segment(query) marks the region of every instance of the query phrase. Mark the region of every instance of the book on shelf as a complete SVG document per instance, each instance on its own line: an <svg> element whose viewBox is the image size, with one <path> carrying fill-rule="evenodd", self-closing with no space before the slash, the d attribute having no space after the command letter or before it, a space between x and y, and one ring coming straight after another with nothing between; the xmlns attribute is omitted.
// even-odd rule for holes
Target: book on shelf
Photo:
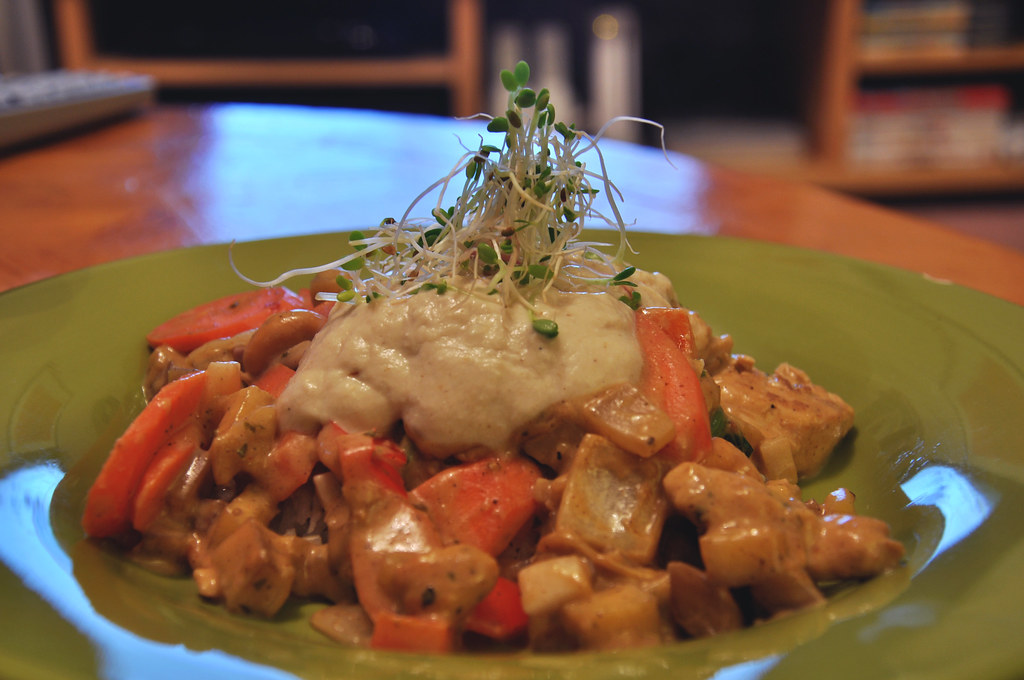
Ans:
<svg viewBox="0 0 1024 680"><path fill-rule="evenodd" d="M970 3L966 0L921 0L916 2L905 0L877 0L865 4L862 22L861 45L865 51L895 50L902 49L961 48L966 46L971 14Z"/></svg>
<svg viewBox="0 0 1024 680"><path fill-rule="evenodd" d="M849 143L849 155L852 162L864 165L921 166L981 165L1005 161L1011 127L1011 93L1006 86L999 84L873 90L863 91L858 96L852 120Z"/></svg>
<svg viewBox="0 0 1024 680"><path fill-rule="evenodd" d="M904 50L962 49L972 47L1007 45L1022 38L1014 31L1015 0L874 0L865 3L861 26L861 48L867 53L888 52Z"/></svg>

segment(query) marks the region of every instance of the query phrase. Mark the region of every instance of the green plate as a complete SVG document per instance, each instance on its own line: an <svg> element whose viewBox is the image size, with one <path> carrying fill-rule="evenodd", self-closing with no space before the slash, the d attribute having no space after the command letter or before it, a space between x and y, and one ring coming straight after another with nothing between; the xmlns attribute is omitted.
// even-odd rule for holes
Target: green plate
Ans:
<svg viewBox="0 0 1024 680"><path fill-rule="evenodd" d="M1018 422L1024 406L1024 309L985 295L883 266L764 243L712 238L635 234L636 264L670 274L684 303L702 313L717 332L733 334L737 351L753 355L764 369L786 360L808 371L815 381L843 395L858 410L857 428L820 477L806 485L806 496L818 498L839 485L856 491L858 511L886 519L908 550L905 567L875 580L833 592L827 605L719 638L611 654L424 657L339 648L312 631L306 620L316 604L290 605L274 623L232 616L198 598L189 579L156 577L83 540L78 521L84 493L115 438L140 406L146 330L181 309L245 287L228 266L225 245L171 251L75 272L0 294L0 421L4 429L0 444L0 676L19 678L250 677L445 678L674 678L1000 678L1024 676L1024 651L1018 643L1024 620L1024 519L1015 508L1024 490L1024 456ZM344 248L344 235L322 235L238 244L235 258L246 274L270 277L289 267L313 264Z"/></svg>

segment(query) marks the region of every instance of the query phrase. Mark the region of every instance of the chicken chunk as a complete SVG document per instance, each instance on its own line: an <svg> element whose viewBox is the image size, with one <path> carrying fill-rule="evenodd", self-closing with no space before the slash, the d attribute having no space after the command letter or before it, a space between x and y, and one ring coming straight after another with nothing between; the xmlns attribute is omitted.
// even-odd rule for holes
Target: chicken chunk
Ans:
<svg viewBox="0 0 1024 680"><path fill-rule="evenodd" d="M757 369L751 357L737 356L732 363L715 374L714 378L721 388L721 405L729 419L754 448L753 460L768 478L795 481L813 476L819 472L834 448L853 426L854 411L842 398L811 382L807 374L788 364L781 364L771 376Z"/></svg>
<svg viewBox="0 0 1024 680"><path fill-rule="evenodd" d="M850 578L868 578L897 566L904 554L903 545L889 537L889 528L884 522L870 517L837 514L821 515L791 493L797 487L775 482L762 483L746 475L711 468L695 463L682 463L665 476L664 487L674 508L689 519L698 528L701 557L709 580L730 588L751 586L755 600L773 612L798 608L823 601L813 582Z"/></svg>
<svg viewBox="0 0 1024 680"><path fill-rule="evenodd" d="M209 556L210 568L205 571L196 569L195 578L213 578L205 594L210 595L215 593L222 598L227 609L233 612L251 612L268 618L274 616L288 598L295 576L294 566L287 552L281 549L280 538L254 520L250 518L214 549Z"/></svg>
<svg viewBox="0 0 1024 680"><path fill-rule="evenodd" d="M816 530L809 542L807 569L811 576L817 580L860 579L872 577L900 561L905 553L902 544L890 539L888 525L877 518L843 514L826 514L815 524Z"/></svg>
<svg viewBox="0 0 1024 680"><path fill-rule="evenodd" d="M711 374L717 373L732 361L733 339L727 335L719 336L714 334L711 328L701 316L692 310L688 310L691 329L693 334L696 358L703 362L704 368Z"/></svg>

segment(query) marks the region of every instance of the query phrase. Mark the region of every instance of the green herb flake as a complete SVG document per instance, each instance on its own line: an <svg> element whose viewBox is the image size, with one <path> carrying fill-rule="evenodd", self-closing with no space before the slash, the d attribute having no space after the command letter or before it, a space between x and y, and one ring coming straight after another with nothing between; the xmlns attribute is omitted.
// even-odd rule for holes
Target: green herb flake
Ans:
<svg viewBox="0 0 1024 680"><path fill-rule="evenodd" d="M499 260L498 254L492 246L483 242L477 246L478 254L481 261L486 264L491 265L497 264Z"/></svg>
<svg viewBox="0 0 1024 680"><path fill-rule="evenodd" d="M515 65L514 72L514 76L519 86L524 86L529 80L531 72L529 64L525 61L520 61Z"/></svg>
<svg viewBox="0 0 1024 680"><path fill-rule="evenodd" d="M554 273L549 267L543 264L533 264L528 267L529 274L535 278L545 280L553 277Z"/></svg>
<svg viewBox="0 0 1024 680"><path fill-rule="evenodd" d="M535 331L541 335L550 338L555 338L558 334L558 327L557 323L549 319L538 318L533 320L532 326Z"/></svg>
<svg viewBox="0 0 1024 680"><path fill-rule="evenodd" d="M531 88L523 88L516 97L515 100L516 105L524 108L528 108L534 106L537 100L536 94Z"/></svg>
<svg viewBox="0 0 1024 680"><path fill-rule="evenodd" d="M620 296L618 299L632 309L635 310L639 309L642 303L642 299L640 293L636 291L631 291L630 293Z"/></svg>
<svg viewBox="0 0 1024 680"><path fill-rule="evenodd" d="M710 427L712 437L723 437L726 433L728 422L727 417L723 409L720 407L714 410L710 415Z"/></svg>
<svg viewBox="0 0 1024 680"><path fill-rule="evenodd" d="M636 272L636 268L634 266L630 266L616 274L613 278L613 282L622 282L632 276Z"/></svg>
<svg viewBox="0 0 1024 680"><path fill-rule="evenodd" d="M343 270L348 271L357 271L365 267L365 259L362 257L357 257L353 259L340 265Z"/></svg>
<svg viewBox="0 0 1024 680"><path fill-rule="evenodd" d="M362 241L366 239L366 237L361 231L354 231L349 234L348 240L351 247L356 251L362 251L368 247L364 244L352 243L358 241Z"/></svg>

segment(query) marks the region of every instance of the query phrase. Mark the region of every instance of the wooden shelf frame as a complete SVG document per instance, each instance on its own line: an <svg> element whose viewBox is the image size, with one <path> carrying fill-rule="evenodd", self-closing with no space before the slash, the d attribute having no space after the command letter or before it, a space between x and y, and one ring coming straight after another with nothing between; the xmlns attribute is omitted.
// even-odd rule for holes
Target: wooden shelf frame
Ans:
<svg viewBox="0 0 1024 680"><path fill-rule="evenodd" d="M773 167L770 174L794 181L810 183L840 191L867 196L878 197L953 195L971 193L1024 192L1024 164L998 164L958 167L871 166L839 165L808 157L801 162Z"/></svg>
<svg viewBox="0 0 1024 680"><path fill-rule="evenodd" d="M806 123L808 152L806 158L771 169L773 174L849 192L877 196L884 195L1024 191L1024 163L997 163L957 168L871 165L857 166L849 160L849 134L856 98L865 78L877 76L912 76L954 74L1024 73L1024 44L960 49L875 52L862 51L860 44L861 24L864 8L864 0L810 0L820 37L812 50L817 66L807 87ZM752 164L748 169L764 172L765 166Z"/></svg>
<svg viewBox="0 0 1024 680"><path fill-rule="evenodd" d="M260 86L281 87L442 87L449 90L453 115L466 116L479 112L482 104L483 13L482 0L448 0L449 49L443 54L396 58L189 59L166 58L136 58L107 55L98 51L93 38L88 0L53 0L54 17L58 50L62 64L66 68L121 70L147 74L155 78L158 86L173 87Z"/></svg>

